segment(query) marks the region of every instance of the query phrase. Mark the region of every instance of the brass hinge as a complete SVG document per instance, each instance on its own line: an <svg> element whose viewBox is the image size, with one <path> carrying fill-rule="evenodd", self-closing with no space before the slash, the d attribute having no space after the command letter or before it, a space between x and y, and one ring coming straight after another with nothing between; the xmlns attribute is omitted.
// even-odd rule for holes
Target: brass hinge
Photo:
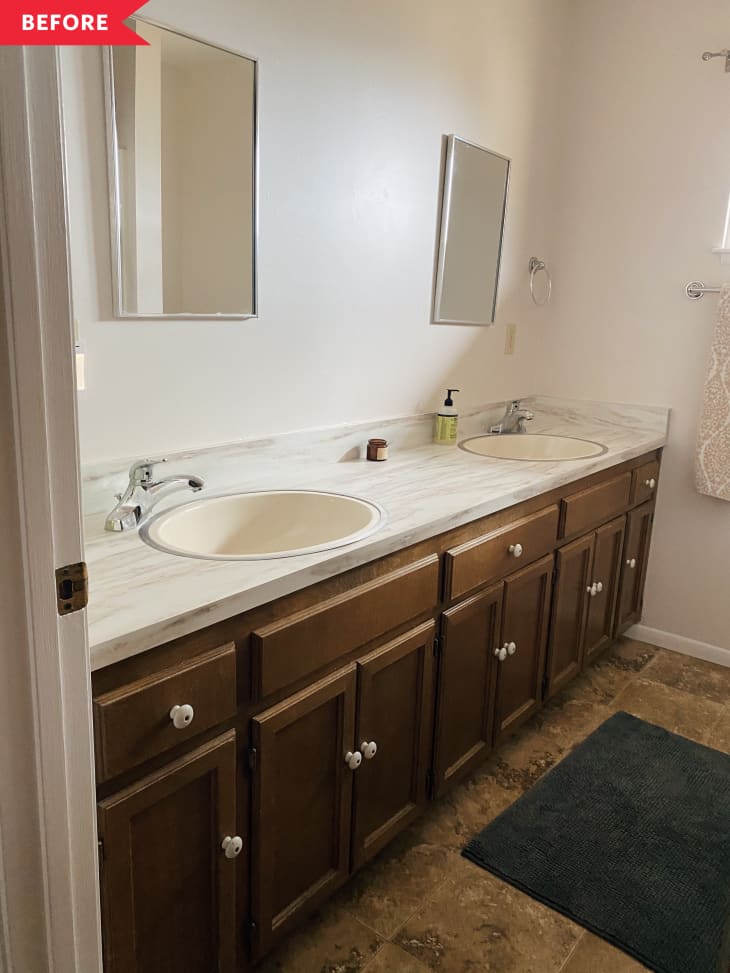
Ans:
<svg viewBox="0 0 730 973"><path fill-rule="evenodd" d="M257 750L254 748L249 748L248 753L248 758L249 768L252 770L256 769L257 763Z"/></svg>
<svg viewBox="0 0 730 973"><path fill-rule="evenodd" d="M80 563L64 566L55 571L58 614L62 616L81 610L88 605L88 571L85 561Z"/></svg>
<svg viewBox="0 0 730 973"><path fill-rule="evenodd" d="M441 636L435 636L433 643L433 654L436 659L439 655L441 650Z"/></svg>

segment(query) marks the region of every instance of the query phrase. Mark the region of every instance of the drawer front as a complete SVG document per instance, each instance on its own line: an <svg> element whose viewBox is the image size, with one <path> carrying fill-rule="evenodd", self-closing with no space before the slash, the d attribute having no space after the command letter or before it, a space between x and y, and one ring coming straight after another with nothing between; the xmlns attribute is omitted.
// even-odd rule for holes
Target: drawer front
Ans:
<svg viewBox="0 0 730 973"><path fill-rule="evenodd" d="M558 505L553 505L491 533L447 551L445 557L445 598L450 601L469 593L483 585L502 578L526 564L536 560L552 550L557 540L559 513Z"/></svg>
<svg viewBox="0 0 730 973"><path fill-rule="evenodd" d="M660 463L655 460L645 464L633 471L632 498L632 504L639 504L651 499L655 494L658 482Z"/></svg>
<svg viewBox="0 0 730 973"><path fill-rule="evenodd" d="M99 781L107 780L137 765L234 716L237 710L235 645L229 643L177 667L134 682L95 698L93 702L97 775ZM175 707L192 707L192 719L188 711L177 711L179 729L173 722L171 711Z"/></svg>
<svg viewBox="0 0 730 973"><path fill-rule="evenodd" d="M622 513L630 503L632 480L632 473L629 471L597 485L586 489L562 500L561 537L567 537L587 531Z"/></svg>
<svg viewBox="0 0 730 973"><path fill-rule="evenodd" d="M439 558L435 554L426 558L254 632L252 636L254 687L261 699L293 684L370 641L421 615L433 612L438 602Z"/></svg>

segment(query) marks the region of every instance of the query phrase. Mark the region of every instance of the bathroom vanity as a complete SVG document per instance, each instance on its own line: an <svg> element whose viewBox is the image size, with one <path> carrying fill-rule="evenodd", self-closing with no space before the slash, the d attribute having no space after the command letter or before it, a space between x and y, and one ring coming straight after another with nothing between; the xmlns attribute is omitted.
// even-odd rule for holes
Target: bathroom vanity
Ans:
<svg viewBox="0 0 730 973"><path fill-rule="evenodd" d="M484 516L475 504L453 526L397 546L392 533L389 553L371 558L375 538L364 541L359 563L315 567L291 590L209 625L198 611L188 632L166 639L164 626L146 630L144 652L138 639L125 659L118 638L113 652L93 673L93 685L105 968L112 973L180 968L197 971L238 971L260 960L303 918L415 819L426 805L468 774L640 616L663 437L630 432L631 444L583 464L547 465L543 475L530 463L531 487ZM455 450L441 463L462 464L462 477L506 466ZM406 476L429 478L436 470L410 462ZM423 448L423 457L437 457L437 448Z"/></svg>

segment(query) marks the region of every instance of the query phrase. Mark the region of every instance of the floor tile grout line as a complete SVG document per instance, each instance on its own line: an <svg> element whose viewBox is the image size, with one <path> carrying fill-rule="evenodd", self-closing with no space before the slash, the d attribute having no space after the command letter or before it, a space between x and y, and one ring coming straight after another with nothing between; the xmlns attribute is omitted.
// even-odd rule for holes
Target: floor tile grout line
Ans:
<svg viewBox="0 0 730 973"><path fill-rule="evenodd" d="M376 950L371 957L362 968L362 973L363 973L375 962L376 958L388 941L379 936ZM366 926L369 930L371 928ZM363 925L367 924L361 923Z"/></svg>
<svg viewBox="0 0 730 973"><path fill-rule="evenodd" d="M387 940L381 943L376 952L367 962L360 972L363 973L367 973L367 970L374 966L378 955L386 945L390 945L403 952L413 961L424 967L423 968L426 973L428 973L428 967L422 964L420 960L408 951L404 950L398 945L389 940Z"/></svg>
<svg viewBox="0 0 730 973"><path fill-rule="evenodd" d="M385 942L395 945L394 938L413 917L431 901L446 884L450 880L446 875L433 889L429 894L420 901L413 911L409 913L405 919L396 927L390 935L380 932L367 923L353 912L348 907L343 905L342 908L357 921Z"/></svg>
<svg viewBox="0 0 730 973"><path fill-rule="evenodd" d="M581 935L579 935L569 951L563 963L557 972L558 973L563 973L567 966L571 958L576 951L578 946L589 933L584 927L578 927L582 929Z"/></svg>

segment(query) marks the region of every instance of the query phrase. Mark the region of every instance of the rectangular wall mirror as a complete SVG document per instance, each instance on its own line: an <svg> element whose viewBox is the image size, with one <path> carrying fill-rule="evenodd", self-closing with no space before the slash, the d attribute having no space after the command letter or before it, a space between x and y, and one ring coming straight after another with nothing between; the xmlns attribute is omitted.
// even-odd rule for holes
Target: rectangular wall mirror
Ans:
<svg viewBox="0 0 730 973"><path fill-rule="evenodd" d="M135 18L128 25L147 40L149 46L112 47L105 52L106 72L115 313L118 317L181 318L187 317L246 318L257 314L256 247L257 201L257 62L253 59L206 43L168 28Z"/></svg>
<svg viewBox="0 0 730 973"><path fill-rule="evenodd" d="M453 135L448 135L443 193L433 319L434 323L482 325L493 323L495 315L510 166L510 159Z"/></svg>

